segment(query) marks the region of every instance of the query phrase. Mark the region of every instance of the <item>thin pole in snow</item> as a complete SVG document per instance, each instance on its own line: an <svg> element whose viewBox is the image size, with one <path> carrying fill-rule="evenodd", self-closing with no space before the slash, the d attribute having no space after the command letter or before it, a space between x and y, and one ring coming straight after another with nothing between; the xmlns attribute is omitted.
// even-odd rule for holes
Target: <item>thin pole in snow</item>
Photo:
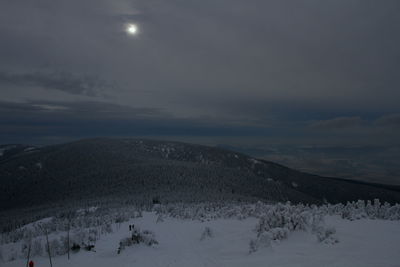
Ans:
<svg viewBox="0 0 400 267"><path fill-rule="evenodd" d="M52 263L51 256L50 247L48 237L47 229L45 228L46 239L47 243L47 249L49 258L50 266L52 267Z"/></svg>
<svg viewBox="0 0 400 267"><path fill-rule="evenodd" d="M29 244L27 258L26 267L28 267L30 257L31 247L31 240Z"/></svg>
<svg viewBox="0 0 400 267"><path fill-rule="evenodd" d="M67 239L68 251L67 249L68 255L68 261L70 258L70 222L68 219L68 230Z"/></svg>

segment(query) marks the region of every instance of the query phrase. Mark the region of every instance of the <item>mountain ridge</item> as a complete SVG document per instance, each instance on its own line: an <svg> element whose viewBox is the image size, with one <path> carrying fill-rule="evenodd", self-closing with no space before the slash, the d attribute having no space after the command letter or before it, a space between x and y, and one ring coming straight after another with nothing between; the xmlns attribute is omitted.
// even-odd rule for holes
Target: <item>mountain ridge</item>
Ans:
<svg viewBox="0 0 400 267"><path fill-rule="evenodd" d="M241 153L219 148L179 142L126 138L91 138L69 143L42 147L21 146L19 152L0 161L0 193L0 210L41 204L77 200L108 198L118 198L146 202L158 200L162 202L224 200L251 200L304 202L308 204L326 202L336 203L362 199L379 199L390 202L400 202L400 194L396 187L388 188L381 185L364 183L303 173L272 162L253 158Z"/></svg>

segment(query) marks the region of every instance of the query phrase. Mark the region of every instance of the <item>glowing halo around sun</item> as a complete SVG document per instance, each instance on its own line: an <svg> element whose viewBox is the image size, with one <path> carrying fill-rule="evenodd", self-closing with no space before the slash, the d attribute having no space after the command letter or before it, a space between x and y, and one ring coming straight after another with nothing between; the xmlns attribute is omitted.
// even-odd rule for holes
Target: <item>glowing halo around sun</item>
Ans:
<svg viewBox="0 0 400 267"><path fill-rule="evenodd" d="M138 32L138 26L135 24L127 24L125 30L128 35L136 35Z"/></svg>

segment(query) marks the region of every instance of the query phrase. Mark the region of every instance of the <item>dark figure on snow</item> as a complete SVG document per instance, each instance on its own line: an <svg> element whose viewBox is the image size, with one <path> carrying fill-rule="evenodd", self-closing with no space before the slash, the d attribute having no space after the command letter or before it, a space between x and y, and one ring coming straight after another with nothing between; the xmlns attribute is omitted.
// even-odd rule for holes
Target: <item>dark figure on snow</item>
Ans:
<svg viewBox="0 0 400 267"><path fill-rule="evenodd" d="M29 267L34 267L34 262L32 261L29 262Z"/></svg>

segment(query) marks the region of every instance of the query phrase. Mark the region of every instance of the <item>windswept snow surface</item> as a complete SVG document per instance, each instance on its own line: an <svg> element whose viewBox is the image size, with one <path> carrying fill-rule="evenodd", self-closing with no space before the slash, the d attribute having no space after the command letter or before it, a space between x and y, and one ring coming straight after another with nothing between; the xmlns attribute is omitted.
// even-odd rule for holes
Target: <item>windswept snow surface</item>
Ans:
<svg viewBox="0 0 400 267"><path fill-rule="evenodd" d="M165 217L162 222L157 222L157 215L152 212L144 212L142 218L136 218L115 228L112 234L102 236L96 245L96 252L81 251L71 255L69 262L66 255L53 258L53 267L88 267L92 266L101 267L126 267L131 266L150 267L172 267L223 266L236 267L252 266L297 267L301 266L314 267L332 266L339 267L396 267L400 267L400 221L390 221L363 219L354 221L344 220L337 216L329 216L325 218L326 224L336 227L336 235L340 243L334 244L326 244L317 242L315 235L308 232L299 231L290 233L289 238L276 243L269 247L261 248L253 253L249 254L249 243L255 236L254 228L258 220L254 218L248 218L243 220L233 219L220 219L202 222L191 220L183 220ZM135 245L127 248L118 255L117 250L119 240L129 236L128 225L133 223L142 230L151 230L160 244L150 247L143 245ZM9 267L25 266L26 262L20 259L12 262L1 262L0 266ZM38 267L50 265L47 257L38 257L33 259ZM207 226L212 230L212 236L201 240L201 236Z"/></svg>

